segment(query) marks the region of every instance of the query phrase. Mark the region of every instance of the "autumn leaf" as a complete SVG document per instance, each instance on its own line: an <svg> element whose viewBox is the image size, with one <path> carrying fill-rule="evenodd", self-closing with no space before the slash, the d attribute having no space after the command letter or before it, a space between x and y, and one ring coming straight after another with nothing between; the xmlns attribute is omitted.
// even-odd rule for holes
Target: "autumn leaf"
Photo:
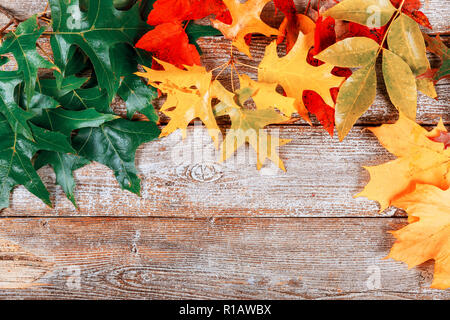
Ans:
<svg viewBox="0 0 450 320"><path fill-rule="evenodd" d="M221 148L222 162L229 158L241 147L247 143L257 152L257 169L260 170L264 164L267 158L276 164L281 170L286 171L285 167L277 152L276 148L288 143L291 140L281 139L268 134L263 130L267 125L286 122L289 118L282 115L277 112L272 108L261 108L254 110L244 108L229 100L228 103L224 102L217 105L214 110L216 116L221 116L228 115L231 120L231 127L228 131ZM239 92L237 100L243 103L248 96L242 97ZM241 94L246 92L245 88L241 88Z"/></svg>
<svg viewBox="0 0 450 320"><path fill-rule="evenodd" d="M430 76L436 82L446 78L450 77L450 50L443 42L439 34L435 39L423 33L423 35L427 44L427 49L441 58L442 63L439 69L433 70Z"/></svg>
<svg viewBox="0 0 450 320"><path fill-rule="evenodd" d="M432 29L432 27L428 19L424 13L419 10L420 9L422 5L420 0L407 0L403 3L402 12L404 13L414 20L418 23L427 28ZM397 8L399 8L403 1L404 0L390 0L393 5Z"/></svg>
<svg viewBox="0 0 450 320"><path fill-rule="evenodd" d="M136 47L153 53L155 57L161 60L166 61L180 68L184 65L192 66L193 65L200 65L200 55L194 45L189 43L189 39L181 23L175 22L169 22L158 25L152 30L147 33L136 43Z"/></svg>
<svg viewBox="0 0 450 320"><path fill-rule="evenodd" d="M330 89L340 86L345 78L334 76L331 72L335 66L327 63L316 67L311 65L307 61L308 54L311 48L314 44L314 33L304 34L300 33L297 42L290 52L285 56L280 58L277 53L276 42L271 43L266 49L264 58L259 66L258 76L260 81L272 83L277 83L282 86L288 97L295 98L297 111L306 121L310 122L307 110L303 102L303 92L307 89L318 93L327 105L333 106L334 102L331 94Z"/></svg>
<svg viewBox="0 0 450 320"><path fill-rule="evenodd" d="M418 184L413 192L405 195L393 201L392 205L405 210L408 214L408 225L400 230L392 232L396 240L387 258L391 258L400 261L405 262L410 269L429 260L435 260L434 279L432 283L432 288L440 289L444 290L450 288L450 189L444 190L432 185Z"/></svg>
<svg viewBox="0 0 450 320"><path fill-rule="evenodd" d="M387 208L404 195L412 192L417 184L429 184L446 191L450 186L450 149L446 149L443 143L433 141L429 138L436 138L442 132L447 132L441 120L437 128L430 132L406 117L402 114L397 123L384 125L376 128L369 128L377 137L382 145L399 159L397 159L381 165L365 168L369 171L371 179L363 191L356 197L365 197L380 203L381 211Z"/></svg>
<svg viewBox="0 0 450 320"><path fill-rule="evenodd" d="M353 22L371 27L380 27L386 25L392 17L396 10L389 0L344 0L339 3L322 14L326 17L330 16L334 18ZM375 17L379 17L380 21L376 21ZM375 24L379 23L379 25Z"/></svg>
<svg viewBox="0 0 450 320"><path fill-rule="evenodd" d="M161 132L161 137L167 136L178 129L182 131L183 137L186 137L186 129L190 122L198 117L206 126L210 130L211 136L217 147L218 143L216 133L220 130L217 124L213 113L211 104L212 100L215 96L211 72L207 72L204 67L196 66L185 66L185 70L180 69L166 62L156 60L165 70L154 70L144 67L145 72L136 74L148 80L148 84L162 91L162 93L167 94L167 99L160 110L162 112L171 118L168 124Z"/></svg>
<svg viewBox="0 0 450 320"><path fill-rule="evenodd" d="M223 1L229 9L232 19L232 24L227 24L217 20L213 20L212 23L214 27L221 31L226 38L232 40L232 44L240 51L251 57L250 50L245 38L249 34L257 33L267 36L277 35L279 31L271 27L270 27L261 20L260 16L263 9L266 4L272 0L249 0L242 4L239 0L225 0Z"/></svg>
<svg viewBox="0 0 450 320"><path fill-rule="evenodd" d="M250 95L252 99L255 103L257 109L262 110L273 109L275 108L282 112L285 115L289 117L297 111L295 107L295 98L286 97L280 94L276 91L277 85L276 83L269 83L259 82L252 80L249 76L245 75L239 75L240 84L240 88L251 89L251 93Z"/></svg>
<svg viewBox="0 0 450 320"><path fill-rule="evenodd" d="M221 18L228 10L222 0L157 0L153 5L153 9L148 16L147 23L154 26L166 23L171 23L180 22L188 20L196 20L201 19L212 14L216 15L216 19L221 20Z"/></svg>

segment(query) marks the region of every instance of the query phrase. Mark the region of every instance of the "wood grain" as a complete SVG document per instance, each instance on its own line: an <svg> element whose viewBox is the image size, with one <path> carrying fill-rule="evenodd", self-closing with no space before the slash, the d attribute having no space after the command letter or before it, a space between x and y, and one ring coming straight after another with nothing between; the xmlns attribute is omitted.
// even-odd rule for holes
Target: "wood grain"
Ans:
<svg viewBox="0 0 450 320"><path fill-rule="evenodd" d="M76 172L77 189L75 194L80 208L78 212L65 197L59 186L54 188L54 175L50 168L41 169L40 173L54 198L55 209L48 208L21 186L14 191L10 208L3 211L0 215L7 216L55 215L60 216L163 216L186 217L235 216L272 217L299 216L345 217L378 216L378 206L375 202L364 199L353 199L352 196L362 190L369 177L362 165L377 165L393 159L372 134L356 127L342 144L331 138L324 130L317 128L290 126L272 127L272 133L293 141L279 149L288 172L283 172L268 162L260 172L256 170L255 154L241 149L235 158L222 164L217 162L218 154L214 157L214 147L206 130L200 126L189 128L187 140L183 141L178 134L145 145L137 154L137 167L143 178L141 198L120 189L110 170L99 164L92 164ZM384 214L391 217L396 210L389 210Z"/></svg>
<svg viewBox="0 0 450 320"><path fill-rule="evenodd" d="M450 291L429 290L432 278L432 262L409 271L405 264L384 259L394 240L386 231L402 227L405 220L397 218L375 219L303 219L299 218L279 219L247 219L243 218L225 219L107 218L42 219L0 219L0 238L18 243L28 251L54 264L52 269L37 282L44 284L24 290L0 289L0 298L75 298L190 299L222 298L227 299L383 299L450 299ZM380 286L367 280L380 274Z"/></svg>

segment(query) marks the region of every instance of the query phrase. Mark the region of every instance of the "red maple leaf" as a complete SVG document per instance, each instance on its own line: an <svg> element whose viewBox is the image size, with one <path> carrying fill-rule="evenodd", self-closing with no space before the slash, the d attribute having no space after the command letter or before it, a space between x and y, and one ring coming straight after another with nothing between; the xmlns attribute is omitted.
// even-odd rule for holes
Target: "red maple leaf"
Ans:
<svg viewBox="0 0 450 320"><path fill-rule="evenodd" d="M153 9L149 14L147 23L151 25L156 25L169 22L201 19L209 15L214 14L216 15L216 19L220 20L226 24L226 21L231 19L229 12L222 0L158 0L153 4Z"/></svg>
<svg viewBox="0 0 450 320"><path fill-rule="evenodd" d="M169 23L164 23L157 26L152 30L144 35L137 43L136 47L153 53L156 58L173 64L182 69L184 64L191 66L195 64L200 66L200 56L195 46L189 43L189 39L180 22L173 22ZM158 68L158 65L154 64L153 68Z"/></svg>
<svg viewBox="0 0 450 320"><path fill-rule="evenodd" d="M431 138L430 138L432 141L439 142L443 143L446 150L449 146L450 148L450 132L443 132L441 131L439 136Z"/></svg>
<svg viewBox="0 0 450 320"><path fill-rule="evenodd" d="M354 37L365 37L370 38L377 42L379 44L381 44L383 40L385 34L387 30L387 25L380 28L373 28L371 29L366 26L358 24L353 22L349 22L348 25L348 29L347 33L343 36L344 40L345 38Z"/></svg>
<svg viewBox="0 0 450 320"><path fill-rule="evenodd" d="M317 119L329 133L332 137L334 135L335 115L335 109L326 104L321 96L317 93L306 89L303 93L303 101L308 111L316 116Z"/></svg>

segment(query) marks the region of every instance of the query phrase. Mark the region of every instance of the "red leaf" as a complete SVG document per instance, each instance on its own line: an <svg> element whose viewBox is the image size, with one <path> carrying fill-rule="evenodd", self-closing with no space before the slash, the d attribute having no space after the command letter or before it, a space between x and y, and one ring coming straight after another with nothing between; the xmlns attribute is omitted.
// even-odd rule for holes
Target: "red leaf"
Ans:
<svg viewBox="0 0 450 320"><path fill-rule="evenodd" d="M449 146L450 148L450 132L443 132L441 131L439 136L432 138L430 138L431 140L436 142L440 142L444 144L446 150Z"/></svg>
<svg viewBox="0 0 450 320"><path fill-rule="evenodd" d="M327 17L325 20L321 15L316 22L315 37L315 43L313 53L315 55L319 53L335 43L336 43L335 19L331 17Z"/></svg>
<svg viewBox="0 0 450 320"><path fill-rule="evenodd" d="M303 93L303 101L305 105L309 112L315 115L318 120L328 132L332 136L334 135L335 113L335 109L334 109L326 104L320 95L313 91L305 90Z"/></svg>
<svg viewBox="0 0 450 320"><path fill-rule="evenodd" d="M298 17L297 19L297 11L293 0L274 0L275 5L277 9L284 13L285 17L279 28L279 34L277 39L277 43L280 44L284 41L285 37L287 41L286 46L286 52L289 52L295 44L299 34L300 30L300 22Z"/></svg>
<svg viewBox="0 0 450 320"><path fill-rule="evenodd" d="M420 0L406 0L402 8L402 12L409 16L413 19L418 23L427 28L432 29L432 26L429 21L425 14L418 9L420 9L422 5ZM403 0L391 0L391 2L397 9L400 6Z"/></svg>
<svg viewBox="0 0 450 320"><path fill-rule="evenodd" d="M156 58L173 64L182 69L184 64L191 66L195 64L200 66L200 56L195 46L189 43L189 39L182 26L180 23L171 22L173 23L165 23L157 26L141 38L136 45L136 47L153 53Z"/></svg>
<svg viewBox="0 0 450 320"><path fill-rule="evenodd" d="M151 25L156 25L170 22L201 19L209 15L214 14L223 19L227 19L225 12L229 12L222 0L158 0L153 4L153 9L149 14L147 23Z"/></svg>
<svg viewBox="0 0 450 320"><path fill-rule="evenodd" d="M377 42L377 43L381 44L388 26L384 26L380 28L376 28L370 29L366 26L351 22L350 21L348 26L349 28L348 32L344 35L344 38L355 37L365 37L370 38Z"/></svg>

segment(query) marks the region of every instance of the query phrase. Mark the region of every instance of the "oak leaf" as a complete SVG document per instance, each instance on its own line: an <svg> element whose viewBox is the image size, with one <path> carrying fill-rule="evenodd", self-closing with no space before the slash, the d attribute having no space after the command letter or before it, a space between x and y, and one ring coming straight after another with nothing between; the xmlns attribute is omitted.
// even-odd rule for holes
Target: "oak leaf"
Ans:
<svg viewBox="0 0 450 320"><path fill-rule="evenodd" d="M396 200L392 204L397 207L404 209L408 214L408 219L409 225L397 231L391 232L397 240L394 244L387 258L391 258L400 261L405 262L410 269L429 260L435 260L434 279L432 283L432 288L441 289L446 289L450 288L450 189L444 190L432 185L418 184L415 191Z"/></svg>
<svg viewBox="0 0 450 320"><path fill-rule="evenodd" d="M394 124L387 124L380 127L368 129L377 136L382 145L389 151L399 158L381 165L372 167L366 167L370 174L371 179L363 191L355 197L365 197L379 202L383 211L404 195L413 191L417 184L429 184L446 191L450 186L450 149L446 149L443 143L433 141L429 138L435 138L442 132L447 132L442 121L433 131L429 132L413 121L401 114L400 119Z"/></svg>
<svg viewBox="0 0 450 320"><path fill-rule="evenodd" d="M261 20L260 16L263 9L266 4L272 0L249 0L242 4L239 0L225 0L223 1L229 9L232 19L232 24L227 24L218 20L213 20L212 23L214 27L221 31L226 38L232 40L232 44L240 51L251 57L250 50L245 38L249 34L258 33L267 36L277 35L279 31L269 26Z"/></svg>
<svg viewBox="0 0 450 320"><path fill-rule="evenodd" d="M332 88L339 87L345 79L344 77L337 77L331 73L334 67L333 65L326 63L319 66L312 66L307 61L308 54L311 48L314 44L314 33L305 34L300 33L295 45L289 53L285 56L280 58L277 53L277 49L276 42L271 43L266 49L265 55L259 67L259 80L271 83L277 83L282 86L287 96L296 99L296 107L298 112L306 121L310 122L307 109L303 102L303 91L310 90L319 94L327 105L334 106L334 102L330 90Z"/></svg>

